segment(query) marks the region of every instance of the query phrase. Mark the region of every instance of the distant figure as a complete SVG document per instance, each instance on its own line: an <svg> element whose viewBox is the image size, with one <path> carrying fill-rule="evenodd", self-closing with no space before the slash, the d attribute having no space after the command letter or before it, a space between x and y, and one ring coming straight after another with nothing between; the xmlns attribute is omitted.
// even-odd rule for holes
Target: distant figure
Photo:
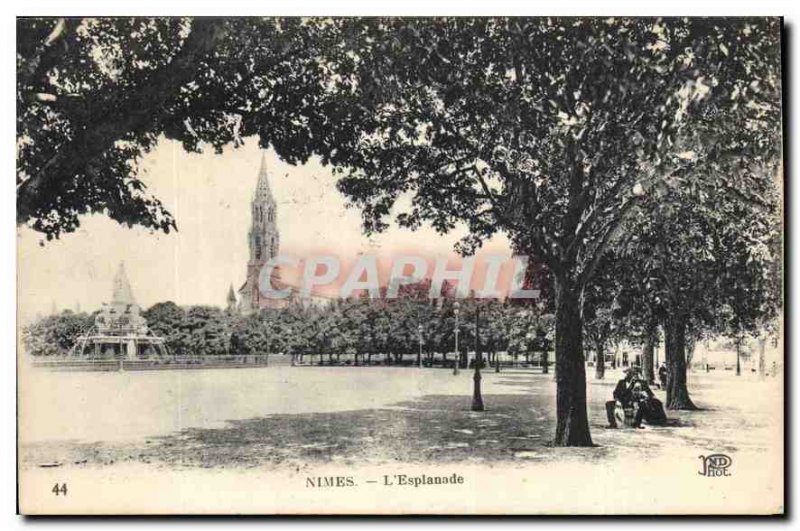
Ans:
<svg viewBox="0 0 800 531"><path fill-rule="evenodd" d="M663 361L658 370L658 374L660 386L661 389L665 389L667 385L667 370L666 365Z"/></svg>

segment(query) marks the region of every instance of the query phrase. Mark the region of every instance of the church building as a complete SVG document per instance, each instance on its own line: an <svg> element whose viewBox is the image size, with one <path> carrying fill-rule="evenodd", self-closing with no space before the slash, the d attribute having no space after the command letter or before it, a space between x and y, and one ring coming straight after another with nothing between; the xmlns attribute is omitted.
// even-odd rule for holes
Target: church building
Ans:
<svg viewBox="0 0 800 531"><path fill-rule="evenodd" d="M266 307L283 307L288 303L284 300L268 298L259 290L259 276L262 268L267 261L279 254L280 237L277 225L277 206L270 187L266 161L266 156L263 152L261 162L256 189L251 202L251 225L248 234L249 257L246 273L246 280L239 290L239 306L241 313L247 314ZM279 269L273 271L272 277L273 287L280 290Z"/></svg>
<svg viewBox="0 0 800 531"><path fill-rule="evenodd" d="M267 297L259 288L259 279L261 271L266 262L280 253L280 236L277 223L277 204L271 191L265 153L263 151L256 189L251 201L251 225L247 236L249 252L245 281L238 291L238 302L235 294L230 290L225 303L229 311L235 310L244 315L256 312L263 308L284 308L290 304L315 305L324 305L329 303L329 298L312 293L310 297L300 299L298 287L288 284L282 280L280 267L274 267L271 276L272 289L282 291L288 288L292 291L289 297L281 299Z"/></svg>

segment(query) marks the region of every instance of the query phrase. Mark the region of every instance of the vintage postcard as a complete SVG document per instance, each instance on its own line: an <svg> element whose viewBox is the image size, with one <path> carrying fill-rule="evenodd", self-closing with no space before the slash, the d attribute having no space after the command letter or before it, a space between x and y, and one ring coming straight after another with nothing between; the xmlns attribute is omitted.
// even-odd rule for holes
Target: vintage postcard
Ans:
<svg viewBox="0 0 800 531"><path fill-rule="evenodd" d="M330 18L231 17L21 18L16 20L18 505L22 514L509 515L780 515L784 514L784 211L781 18L440 17Z"/></svg>

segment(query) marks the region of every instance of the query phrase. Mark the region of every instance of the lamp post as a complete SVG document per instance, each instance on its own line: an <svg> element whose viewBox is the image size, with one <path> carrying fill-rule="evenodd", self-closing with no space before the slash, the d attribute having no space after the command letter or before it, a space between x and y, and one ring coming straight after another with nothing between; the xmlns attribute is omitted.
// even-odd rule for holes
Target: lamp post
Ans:
<svg viewBox="0 0 800 531"><path fill-rule="evenodd" d="M480 339L480 325L479 316L480 306L476 304L475 323L475 354L473 382L474 382L471 411L484 411L484 406L481 391L481 381L480 366L482 362L482 357Z"/></svg>
<svg viewBox="0 0 800 531"><path fill-rule="evenodd" d="M418 327L419 350L418 357L418 366L420 369L423 368L422 359L422 355L423 339L422 335L423 331L423 328L421 324L419 324Z"/></svg>
<svg viewBox="0 0 800 531"><path fill-rule="evenodd" d="M493 339L493 348L495 367L495 373L500 373L500 349L497 344L496 335ZM495 319L499 319L502 327L505 331L505 314L503 313L499 314L495 313Z"/></svg>
<svg viewBox="0 0 800 531"><path fill-rule="evenodd" d="M737 337L735 344L736 346L736 376L740 376L741 374L740 351L741 350L742 338L741 336Z"/></svg>
<svg viewBox="0 0 800 531"><path fill-rule="evenodd" d="M270 353L271 347L271 329L270 325L269 320L267 320L266 327L267 337L266 335L267 349L267 355L265 361L265 366L268 366L269 362Z"/></svg>
<svg viewBox="0 0 800 531"><path fill-rule="evenodd" d="M495 347L497 349L494 351L495 363L495 373L499 373L500 371L500 350Z"/></svg>
<svg viewBox="0 0 800 531"><path fill-rule="evenodd" d="M459 321L460 305L458 301L456 301L453 306L454 307L455 325L454 333L455 335L455 358L453 371L453 375L458 375L459 371L458 367L460 360L460 355L458 346L459 326Z"/></svg>

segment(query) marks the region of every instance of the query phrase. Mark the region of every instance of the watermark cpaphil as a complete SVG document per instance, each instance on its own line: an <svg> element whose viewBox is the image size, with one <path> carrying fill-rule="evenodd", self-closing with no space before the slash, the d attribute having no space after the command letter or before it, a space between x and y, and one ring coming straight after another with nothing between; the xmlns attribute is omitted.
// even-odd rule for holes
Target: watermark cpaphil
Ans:
<svg viewBox="0 0 800 531"><path fill-rule="evenodd" d="M713 454L707 456L701 455L698 457L702 463L702 468L697 474L708 477L714 477L731 476L730 466L732 465L732 458L725 454Z"/></svg>
<svg viewBox="0 0 800 531"><path fill-rule="evenodd" d="M395 257L388 266L373 255L360 255L353 261L348 262L330 254L312 255L302 259L292 256L279 254L267 261L262 267L259 274L259 290L264 297L274 299L287 299L296 291L302 297L308 297L322 288L340 298L347 298L366 293L373 299L382 298L391 299L399 297L404 287L423 282L428 282L427 298L434 299L445 297L445 286L457 286L451 295L457 298L469 297L498 299L507 297L513 299L539 299L540 289L531 289L526 283L526 275L530 262L529 256L519 255L510 257L494 255L477 258L473 257L464 258L456 265L451 265L447 258L439 257L431 259L416 255L403 255ZM294 283L286 281L283 274L288 270L295 279ZM279 288L274 281L279 275L281 279Z"/></svg>

